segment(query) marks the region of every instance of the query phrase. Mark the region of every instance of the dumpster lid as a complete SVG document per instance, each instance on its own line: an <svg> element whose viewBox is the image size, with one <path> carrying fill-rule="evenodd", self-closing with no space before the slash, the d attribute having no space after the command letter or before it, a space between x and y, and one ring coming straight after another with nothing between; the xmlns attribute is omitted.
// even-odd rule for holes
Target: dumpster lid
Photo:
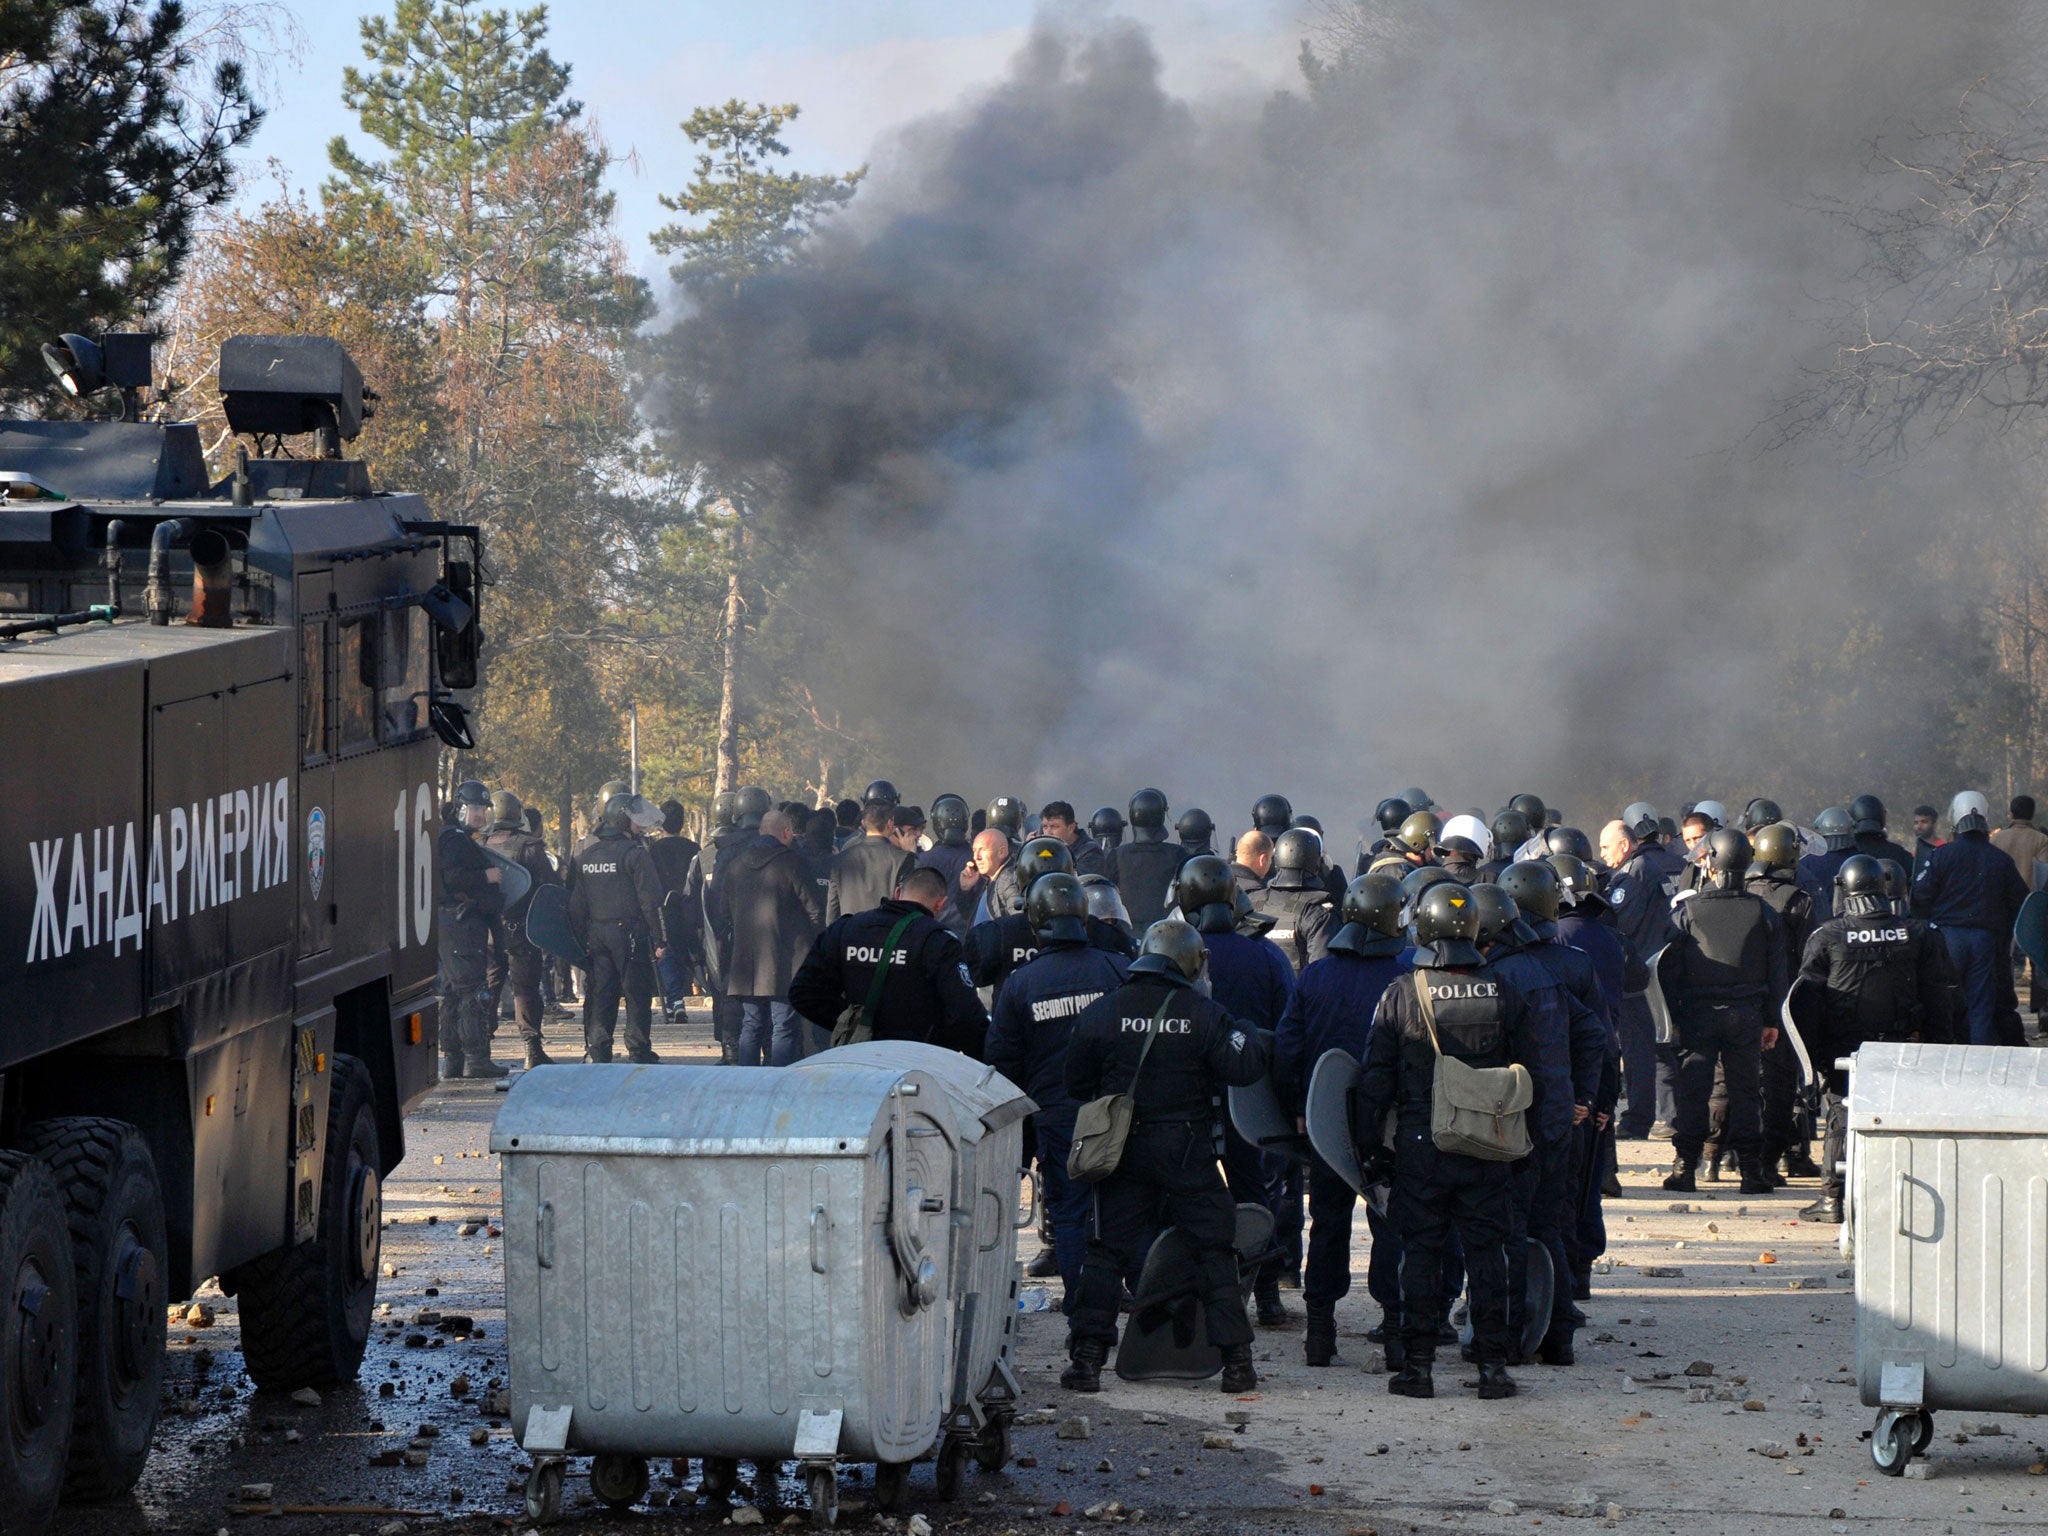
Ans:
<svg viewBox="0 0 2048 1536"><path fill-rule="evenodd" d="M1864 1044L1855 1054L1848 1108L1850 1129L1878 1133L2006 1134L2039 1135L2048 1130L2048 1052L2020 1048L1873 1042Z"/></svg>
<svg viewBox="0 0 2048 1536"><path fill-rule="evenodd" d="M798 1071L832 1071L851 1066L888 1069L897 1073L915 1072L942 1081L963 1112L961 1129L964 1140L977 1143L983 1133L994 1133L1036 1111L1038 1106L1024 1091L992 1067L956 1051L919 1041L877 1040L828 1050L796 1065Z"/></svg>
<svg viewBox="0 0 2048 1536"><path fill-rule="evenodd" d="M916 1071L882 1065L849 1064L832 1073L801 1073L790 1069L676 1065L566 1064L530 1069L515 1080L493 1123L490 1148L497 1153L564 1152L646 1156L735 1155L868 1157L887 1124L887 1099L899 1083L916 1092L917 1113L954 1138L959 1117L947 1085Z"/></svg>

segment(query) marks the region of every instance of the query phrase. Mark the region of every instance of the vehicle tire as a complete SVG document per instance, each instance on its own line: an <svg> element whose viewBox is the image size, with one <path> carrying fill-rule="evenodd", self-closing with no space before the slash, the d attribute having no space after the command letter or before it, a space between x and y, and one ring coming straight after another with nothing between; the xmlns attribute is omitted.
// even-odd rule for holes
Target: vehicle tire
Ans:
<svg viewBox="0 0 2048 1536"><path fill-rule="evenodd" d="M1924 1454L1934 1435L1934 1429L1931 1413L1921 1411L1910 1416L1914 1422L1914 1432L1912 1442L1912 1450L1915 1455Z"/></svg>
<svg viewBox="0 0 2048 1536"><path fill-rule="evenodd" d="M1880 1413L1872 1432L1870 1447L1873 1462L1879 1472L1892 1477L1902 1476L1906 1466L1911 1459L1914 1428L1910 1421L1912 1415L1901 1416L1888 1408Z"/></svg>
<svg viewBox="0 0 2048 1536"><path fill-rule="evenodd" d="M950 1502L958 1498L969 1453L969 1443L949 1438L942 1441L935 1459L935 1479L937 1496L942 1500Z"/></svg>
<svg viewBox="0 0 2048 1536"><path fill-rule="evenodd" d="M594 1457L591 1464L590 1481L593 1494L603 1503L615 1510L624 1510L639 1502L647 1493L649 1485L649 1471L645 1458L617 1453L601 1453Z"/></svg>
<svg viewBox="0 0 2048 1536"><path fill-rule="evenodd" d="M268 1253L240 1268L233 1278L239 1297L246 1370L260 1389L281 1390L334 1385L355 1378L365 1350L377 1288L381 1230L380 1147L369 1071L356 1057L333 1055L320 1211L314 1240Z"/></svg>
<svg viewBox="0 0 2048 1536"><path fill-rule="evenodd" d="M817 1465L807 1469L806 1478L810 1507L810 1523L814 1528L828 1529L835 1526L838 1512L838 1487L836 1469L830 1465Z"/></svg>
<svg viewBox="0 0 2048 1536"><path fill-rule="evenodd" d="M138 1128L119 1120L67 1116L30 1125L21 1146L48 1166L63 1198L72 1252L78 1306L76 1396L64 1496L66 1502L94 1502L121 1496L139 1479L151 1449L165 1372L167 1237L161 1189L149 1148Z"/></svg>
<svg viewBox="0 0 2048 1536"><path fill-rule="evenodd" d="M698 1490L700 1497L715 1500L730 1497L737 1485L738 1462L734 1458L705 1456L702 1460L702 1473Z"/></svg>
<svg viewBox="0 0 2048 1536"><path fill-rule="evenodd" d="M43 1531L53 1520L65 1481L77 1383L77 1320L75 1267L64 1204L48 1165L23 1151L0 1152L0 1284L7 1288L0 1301L11 1324L0 1328L0 1531Z"/></svg>
<svg viewBox="0 0 2048 1536"><path fill-rule="evenodd" d="M550 1458L536 1463L528 1475L525 1492L525 1506L527 1518L536 1525L550 1524L560 1516L565 1470L562 1460Z"/></svg>
<svg viewBox="0 0 2048 1536"><path fill-rule="evenodd" d="M1009 1419L1006 1414L989 1418L974 1446L975 1461L986 1471L999 1472L1009 1463L1012 1451Z"/></svg>
<svg viewBox="0 0 2048 1536"><path fill-rule="evenodd" d="M895 1513L903 1507L909 1478L909 1465L904 1463L877 1462L874 1471L874 1504L881 1513Z"/></svg>

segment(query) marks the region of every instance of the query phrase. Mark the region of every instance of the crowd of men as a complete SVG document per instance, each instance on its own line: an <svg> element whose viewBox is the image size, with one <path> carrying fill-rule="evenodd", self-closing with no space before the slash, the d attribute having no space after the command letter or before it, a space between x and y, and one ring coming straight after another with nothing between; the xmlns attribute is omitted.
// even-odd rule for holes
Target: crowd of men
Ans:
<svg viewBox="0 0 2048 1536"><path fill-rule="evenodd" d="M1669 1191L1732 1176L1746 1194L1819 1179L1807 1219L1841 1221L1844 1075L1834 1064L1868 1040L2024 1044L2011 954L2022 901L2048 874L2048 843L2023 796L1996 831L1981 793L1956 795L1943 841L1931 806L1916 809L1911 851L1890 839L1884 805L1868 794L1796 826L1767 798L1736 815L1706 800L1675 820L1633 803L1591 837L1527 793L1494 814L1445 815L1419 787L1380 802L1347 875L1314 818L1267 794L1225 856L1205 811L1178 818L1155 788L1081 822L1071 804L998 797L983 812L942 794L926 814L879 780L832 811L776 802L756 786L719 796L703 847L683 836L681 806L653 807L619 783L601 791L596 829L556 869L512 796L462 784L441 846L444 1072L493 1076L488 1037L504 982L533 1066L549 969L496 891L504 859L569 888L569 923L586 956L585 1059L609 1062L621 1003L628 1060L651 1062L651 1006L706 991L724 1062L777 1067L850 1039L924 1040L988 1061L1028 1092L1050 1239L1031 1272L1063 1281L1072 1390L1096 1391L1150 1243L1176 1229L1228 1392L1253 1386L1252 1326L1289 1327L1282 1290L1301 1292L1307 1364L1332 1365L1361 1184L1372 1241L1367 1279L1396 1394L1427 1397L1462 1294L1481 1398L1511 1396L1516 1360L1570 1367L1617 1173L1616 1139L1670 1141ZM1334 1050L1354 1059L1353 1176L1304 1150L1253 1146L1223 1110L1229 1089L1266 1084L1300 1127L1316 1065ZM1519 1141L1498 1153L1446 1135L1445 1084L1465 1070L1529 1085ZM1129 1132L1107 1178L1069 1176L1082 1106L1128 1095ZM1270 1212L1272 1237L1257 1254L1237 1251L1239 1206ZM1549 1258L1549 1318L1527 1315L1532 1246Z"/></svg>

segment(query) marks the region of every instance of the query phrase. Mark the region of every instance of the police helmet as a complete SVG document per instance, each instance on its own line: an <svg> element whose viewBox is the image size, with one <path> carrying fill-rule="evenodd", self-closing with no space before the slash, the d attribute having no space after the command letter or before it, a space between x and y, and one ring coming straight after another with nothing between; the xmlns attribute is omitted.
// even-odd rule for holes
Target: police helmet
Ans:
<svg viewBox="0 0 2048 1536"><path fill-rule="evenodd" d="M1435 846L1442 830L1441 822L1431 811L1416 811L1405 819L1388 841L1413 854L1425 854Z"/></svg>
<svg viewBox="0 0 2048 1536"><path fill-rule="evenodd" d="M1207 962L1207 951L1200 934L1187 922L1175 919L1161 919L1148 928L1141 943L1139 955L1128 966L1131 973L1157 974L1191 983L1200 979Z"/></svg>
<svg viewBox="0 0 2048 1536"><path fill-rule="evenodd" d="M1661 817L1654 806L1646 802L1634 802L1627 806L1622 814L1621 819L1630 836L1638 842L1645 842L1663 835L1661 827Z"/></svg>
<svg viewBox="0 0 2048 1536"><path fill-rule="evenodd" d="M1313 831L1321 836L1324 830L1320 818L1308 813L1296 813L1291 826L1303 828Z"/></svg>
<svg viewBox="0 0 2048 1536"><path fill-rule="evenodd" d="M929 831L938 844L949 846L959 846L966 843L970 810L963 798L954 794L943 794L933 802L929 815Z"/></svg>
<svg viewBox="0 0 2048 1536"><path fill-rule="evenodd" d="M1104 875L1086 874L1077 877L1081 883L1090 915L1118 927L1128 936L1132 931L1132 923L1117 886Z"/></svg>
<svg viewBox="0 0 2048 1536"><path fill-rule="evenodd" d="M1522 922L1516 902L1497 884L1483 882L1468 888L1471 901L1478 914L1476 942L1483 948L1498 942L1523 943L1534 937Z"/></svg>
<svg viewBox="0 0 2048 1536"><path fill-rule="evenodd" d="M1129 825L1133 828L1163 831L1169 807L1166 796L1156 788L1144 788L1134 794L1129 804Z"/></svg>
<svg viewBox="0 0 2048 1536"><path fill-rule="evenodd" d="M1499 876L1497 883L1531 922L1545 924L1554 923L1558 916L1562 887L1557 871L1548 861L1524 860L1513 864Z"/></svg>
<svg viewBox="0 0 2048 1536"><path fill-rule="evenodd" d="M1176 823L1176 835L1185 846L1196 848L1208 848L1215 829L1213 820L1206 811L1199 808L1192 808L1181 814Z"/></svg>
<svg viewBox="0 0 2048 1536"><path fill-rule="evenodd" d="M500 827L518 827L523 825L524 806L515 793L502 789L491 794L489 801L492 813L492 825Z"/></svg>
<svg viewBox="0 0 2048 1536"><path fill-rule="evenodd" d="M1804 852L1804 841L1795 827L1781 821L1765 825L1753 832L1754 863L1766 869L1793 869Z"/></svg>
<svg viewBox="0 0 2048 1536"><path fill-rule="evenodd" d="M1734 828L1719 828L1709 834L1706 840L1706 859L1715 874L1724 882L1739 882L1753 860L1753 850L1748 837Z"/></svg>
<svg viewBox="0 0 2048 1536"><path fill-rule="evenodd" d="M1495 847L1505 854L1511 853L1529 840L1534 830L1525 814L1519 810L1509 807L1497 813L1493 818L1490 829Z"/></svg>
<svg viewBox="0 0 2048 1536"><path fill-rule="evenodd" d="M461 782L455 788L453 798L457 805L467 807L472 806L489 807L492 803L492 796L481 781L470 779Z"/></svg>
<svg viewBox="0 0 2048 1536"><path fill-rule="evenodd" d="M629 793L614 793L605 800L600 820L601 827L607 831L629 831L633 822L633 801L637 798Z"/></svg>
<svg viewBox="0 0 2048 1536"><path fill-rule="evenodd" d="M1870 855L1856 854L1843 861L1834 878L1839 910L1852 915L1863 915L1889 911L1885 872L1880 861Z"/></svg>
<svg viewBox="0 0 2048 1536"><path fill-rule="evenodd" d="M1411 907L1424 891L1436 884L1454 879L1440 866L1426 865L1411 869L1404 874L1399 881L1405 897Z"/></svg>
<svg viewBox="0 0 2048 1536"><path fill-rule="evenodd" d="M744 786L737 791L735 805L736 823L739 827L750 830L758 829L762 819L771 808L772 802L768 791L758 786Z"/></svg>
<svg viewBox="0 0 2048 1536"><path fill-rule="evenodd" d="M1532 831L1543 828L1547 822L1547 809L1542 799L1533 793L1520 793L1511 797L1507 808L1521 812Z"/></svg>
<svg viewBox="0 0 2048 1536"><path fill-rule="evenodd" d="M1910 878L1905 868L1896 860L1885 858L1879 860L1885 875L1885 892L1894 914L1905 915L1908 909L1908 891Z"/></svg>
<svg viewBox="0 0 2048 1536"><path fill-rule="evenodd" d="M1323 865L1323 847L1321 837L1313 830L1303 827L1290 827L1278 835L1273 844L1273 868L1271 884L1283 889L1301 889L1318 882Z"/></svg>
<svg viewBox="0 0 2048 1536"><path fill-rule="evenodd" d="M1590 864L1594 856L1592 842L1584 831L1575 827L1559 826L1547 829L1544 836L1546 850L1552 854L1568 854Z"/></svg>
<svg viewBox="0 0 2048 1536"><path fill-rule="evenodd" d="M1125 825L1124 816L1115 807L1105 806L1096 810L1091 817L1088 824L1090 834L1111 848L1120 845Z"/></svg>
<svg viewBox="0 0 2048 1536"><path fill-rule="evenodd" d="M861 799L863 807L881 806L894 807L900 803L900 795L896 787L890 781L879 779L869 783L864 790Z"/></svg>
<svg viewBox="0 0 2048 1536"><path fill-rule="evenodd" d="M614 794L631 792L631 784L625 780L613 779L606 782L599 787L597 798L598 802L601 807Z"/></svg>
<svg viewBox="0 0 2048 1536"><path fill-rule="evenodd" d="M729 790L720 792L714 797L712 812L713 824L717 827L731 827L737 824L737 794Z"/></svg>
<svg viewBox="0 0 2048 1536"><path fill-rule="evenodd" d="M1383 833L1391 834L1398 830L1401 825L1416 808L1405 800L1398 797L1389 797L1379 802L1374 812L1374 819Z"/></svg>
<svg viewBox="0 0 2048 1536"><path fill-rule="evenodd" d="M1606 905L1598 874L1590 862L1568 853L1553 853L1544 860L1557 875L1561 891L1575 908L1589 904Z"/></svg>
<svg viewBox="0 0 2048 1536"><path fill-rule="evenodd" d="M1228 864L1218 855L1198 855L1182 865L1175 882L1177 901L1184 918L1202 932L1229 932L1236 924L1235 897L1237 888Z"/></svg>
<svg viewBox="0 0 2048 1536"><path fill-rule="evenodd" d="M1882 801L1876 795L1862 794L1851 800L1848 811L1854 833L1860 835L1881 835L1886 829L1886 809Z"/></svg>
<svg viewBox="0 0 2048 1536"><path fill-rule="evenodd" d="M1461 835L1453 834L1440 838L1434 850L1441 856L1458 859L1475 865L1485 857L1483 848L1472 839Z"/></svg>
<svg viewBox="0 0 2048 1536"><path fill-rule="evenodd" d="M1330 950L1353 953L1365 953L1364 946L1380 940L1378 947L1387 948L1385 941L1399 939L1402 931L1401 918L1403 895L1400 883L1388 876L1368 874L1353 879L1346 887L1339 909L1340 926L1327 942Z"/></svg>
<svg viewBox="0 0 2048 1536"><path fill-rule="evenodd" d="M664 821L662 809L643 796L636 793L628 795L630 820L635 829L649 834L662 828Z"/></svg>
<svg viewBox="0 0 2048 1536"><path fill-rule="evenodd" d="M1729 826L1730 816L1722 802L1710 799L1697 802L1692 808L1691 814L1708 817L1714 829Z"/></svg>
<svg viewBox="0 0 2048 1536"><path fill-rule="evenodd" d="M1274 793L1260 796L1254 803L1251 814L1253 827L1270 837L1276 838L1293 823L1293 807L1285 796Z"/></svg>
<svg viewBox="0 0 2048 1536"><path fill-rule="evenodd" d="M1475 943L1479 928L1479 910L1470 890L1450 880L1429 886L1412 905L1412 926L1419 951L1418 964L1433 968L1479 965L1483 959Z"/></svg>
<svg viewBox="0 0 2048 1536"><path fill-rule="evenodd" d="M1967 790L1957 794L1952 800L1949 814L1952 827L1957 834L1989 830L1990 808L1987 798L1979 791Z"/></svg>
<svg viewBox="0 0 2048 1536"><path fill-rule="evenodd" d="M1025 803L1019 798L1005 795L996 797L987 807L987 827L1003 830L1014 840L1022 836L1026 811Z"/></svg>
<svg viewBox="0 0 2048 1536"><path fill-rule="evenodd" d="M1784 820L1783 811L1777 802L1766 797L1755 797L1748 802L1742 820L1745 829L1754 832Z"/></svg>
<svg viewBox="0 0 2048 1536"><path fill-rule="evenodd" d="M1847 810L1841 807L1830 807L1821 811L1815 819L1814 829L1825 841L1828 851L1840 851L1853 845L1854 831L1853 821Z"/></svg>
<svg viewBox="0 0 2048 1536"><path fill-rule="evenodd" d="M1666 843L1673 843L1679 840L1681 830L1678 822L1674 817L1660 815L1658 819L1658 834Z"/></svg>
<svg viewBox="0 0 2048 1536"><path fill-rule="evenodd" d="M1032 932L1041 942L1056 941L1086 942L1087 932L1088 900L1080 883L1072 873L1056 870L1046 874L1033 883L1026 898L1025 913Z"/></svg>
<svg viewBox="0 0 2048 1536"><path fill-rule="evenodd" d="M1407 803L1413 811L1435 810L1435 802L1420 786L1410 786L1399 793L1397 797Z"/></svg>
<svg viewBox="0 0 2048 1536"><path fill-rule="evenodd" d="M1073 873L1073 862L1071 852L1066 844L1057 837L1033 837L1023 844L1017 855L1019 889L1028 894L1038 879L1052 873Z"/></svg>

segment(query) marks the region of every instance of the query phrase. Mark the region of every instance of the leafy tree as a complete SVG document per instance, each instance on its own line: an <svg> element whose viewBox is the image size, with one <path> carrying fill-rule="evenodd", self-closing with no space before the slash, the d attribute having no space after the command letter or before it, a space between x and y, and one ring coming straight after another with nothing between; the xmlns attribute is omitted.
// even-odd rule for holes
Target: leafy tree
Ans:
<svg viewBox="0 0 2048 1536"><path fill-rule="evenodd" d="M149 5L135 0L8 0L0 9L0 395L42 385L36 345L62 329L91 329L127 322L145 313L167 293L191 250L197 219L229 198L235 182L230 155L262 121L237 60L219 59L206 92L191 87L197 59L187 40L187 12L176 0Z"/></svg>

